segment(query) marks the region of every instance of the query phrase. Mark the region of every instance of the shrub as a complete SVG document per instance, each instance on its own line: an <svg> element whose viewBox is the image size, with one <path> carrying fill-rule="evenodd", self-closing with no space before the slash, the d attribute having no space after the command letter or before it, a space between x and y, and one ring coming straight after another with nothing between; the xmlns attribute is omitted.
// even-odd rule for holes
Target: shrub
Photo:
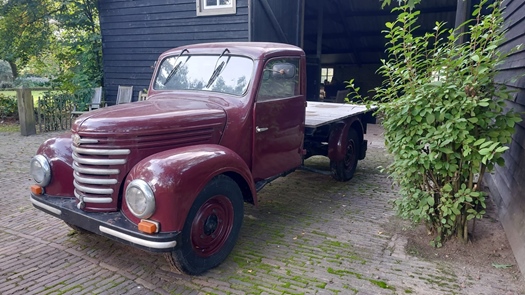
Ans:
<svg viewBox="0 0 525 295"><path fill-rule="evenodd" d="M515 123L520 121L519 115L512 110L505 110L505 100L511 97L509 91L494 82L497 67L507 55L497 50L504 38L500 1L491 2L484 0L475 8L473 20L464 24L469 42L459 43L460 34L452 30L444 30L444 23L437 23L434 32L419 36L413 36L419 12L411 8L408 0L402 0L399 7L393 8L399 15L394 22L386 24L387 51L389 55L379 70L385 79L383 87L377 88L375 98L384 117L385 141L388 150L394 157L394 161L387 169L400 190L401 197L394 203L400 215L417 223L424 222L429 230L435 234L432 244L439 247L445 241L455 235L460 240L466 242L468 238L469 220L482 217L485 213L485 197L481 189L484 173L496 164L504 165L502 155L505 151L513 133ZM486 8L491 14L481 15Z"/></svg>
<svg viewBox="0 0 525 295"><path fill-rule="evenodd" d="M0 83L0 89L13 88L13 83L11 82L7 82L3 81L1 82Z"/></svg>
<svg viewBox="0 0 525 295"><path fill-rule="evenodd" d="M1 94L0 95L0 118L3 119L7 117L12 117L18 119L18 110L17 101L16 97L12 97Z"/></svg>
<svg viewBox="0 0 525 295"><path fill-rule="evenodd" d="M46 78L39 77L33 76L22 76L17 78L16 78L13 84L16 87L24 87L28 88L43 87L49 87L51 84L50 80Z"/></svg>

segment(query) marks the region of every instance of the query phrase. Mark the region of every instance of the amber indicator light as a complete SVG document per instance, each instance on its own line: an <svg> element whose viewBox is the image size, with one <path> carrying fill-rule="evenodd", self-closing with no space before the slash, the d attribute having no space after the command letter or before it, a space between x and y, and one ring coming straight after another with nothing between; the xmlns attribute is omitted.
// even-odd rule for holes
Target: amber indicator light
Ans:
<svg viewBox="0 0 525 295"><path fill-rule="evenodd" d="M44 191L42 187L38 185L34 184L36 185L31 185L31 192L36 195L42 195Z"/></svg>
<svg viewBox="0 0 525 295"><path fill-rule="evenodd" d="M157 232L157 226L155 223L149 222L145 220L142 220L138 225L138 230L145 233L152 234Z"/></svg>

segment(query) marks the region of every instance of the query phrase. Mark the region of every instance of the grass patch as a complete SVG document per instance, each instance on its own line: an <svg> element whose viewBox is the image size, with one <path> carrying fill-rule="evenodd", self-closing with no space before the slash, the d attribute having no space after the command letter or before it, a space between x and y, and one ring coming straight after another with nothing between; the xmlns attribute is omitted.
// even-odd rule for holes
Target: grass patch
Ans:
<svg viewBox="0 0 525 295"><path fill-rule="evenodd" d="M0 132L9 132L13 133L14 132L18 132L20 131L20 127L18 124L14 123L0 123Z"/></svg>

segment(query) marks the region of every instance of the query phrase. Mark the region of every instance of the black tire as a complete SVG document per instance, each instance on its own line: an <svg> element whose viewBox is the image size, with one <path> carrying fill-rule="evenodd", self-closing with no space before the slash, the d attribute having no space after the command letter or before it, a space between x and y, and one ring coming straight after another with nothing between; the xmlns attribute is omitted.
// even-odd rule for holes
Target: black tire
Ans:
<svg viewBox="0 0 525 295"><path fill-rule="evenodd" d="M191 275L197 275L217 266L225 260L235 245L242 223L244 206L242 193L236 182L226 175L219 175L211 180L199 194L193 204L186 219L182 234L181 245L167 257L170 263L183 273Z"/></svg>
<svg viewBox="0 0 525 295"><path fill-rule="evenodd" d="M345 157L341 160L337 161L330 159L330 165L333 178L338 181L348 181L353 178L356 170L359 156L359 152L361 141L355 129L350 128L348 135Z"/></svg>
<svg viewBox="0 0 525 295"><path fill-rule="evenodd" d="M93 233L87 230L72 224L71 224L67 222L63 222L77 233L80 234L91 234Z"/></svg>

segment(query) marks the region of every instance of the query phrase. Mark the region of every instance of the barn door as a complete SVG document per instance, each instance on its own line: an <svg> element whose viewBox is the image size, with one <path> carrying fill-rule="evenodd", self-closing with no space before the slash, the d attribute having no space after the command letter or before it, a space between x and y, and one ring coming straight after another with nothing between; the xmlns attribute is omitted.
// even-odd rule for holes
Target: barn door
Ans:
<svg viewBox="0 0 525 295"><path fill-rule="evenodd" d="M290 44L302 47L302 38L303 16L304 0L252 0L251 10L251 14L250 31L251 29L250 41L265 42L277 42Z"/></svg>

